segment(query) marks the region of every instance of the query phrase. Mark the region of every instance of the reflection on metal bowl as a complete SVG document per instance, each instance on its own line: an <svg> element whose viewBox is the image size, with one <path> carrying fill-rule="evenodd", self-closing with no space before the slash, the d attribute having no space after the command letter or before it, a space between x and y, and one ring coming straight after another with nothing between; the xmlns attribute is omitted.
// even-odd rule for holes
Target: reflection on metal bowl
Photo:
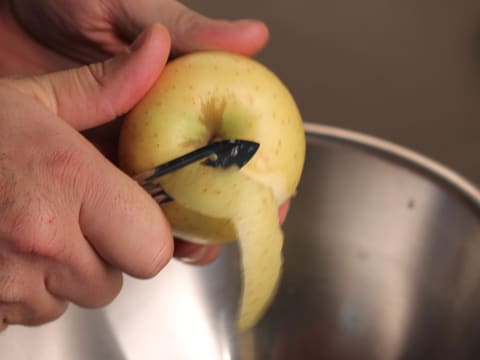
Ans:
<svg viewBox="0 0 480 360"><path fill-rule="evenodd" d="M2 359L20 360L33 358L37 360L78 359L186 359L227 360L356 359L480 359L480 193L476 188L457 175L424 157L392 144L357 133L306 123L308 138L307 158L303 179L286 224L285 264L282 282L272 306L256 328L240 336L234 332L234 318L240 286L238 254L235 244L226 246L220 259L208 267L198 268L173 261L155 280L143 281L127 278L121 295L109 306L101 310L85 310L72 306L61 319L38 328L11 327L0 336Z"/></svg>

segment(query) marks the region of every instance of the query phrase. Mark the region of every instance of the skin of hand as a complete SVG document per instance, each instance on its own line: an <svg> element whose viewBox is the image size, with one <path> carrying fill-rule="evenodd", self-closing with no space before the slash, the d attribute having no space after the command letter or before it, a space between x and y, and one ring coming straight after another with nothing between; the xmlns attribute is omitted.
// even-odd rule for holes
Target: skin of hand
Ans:
<svg viewBox="0 0 480 360"><path fill-rule="evenodd" d="M200 50L217 49L252 55L264 46L268 38L268 30L263 23L256 21L229 21L209 19L172 0L88 0L80 2L73 0L0 0L0 75L35 75L66 69L75 69L51 75L28 78L0 79L0 216L0 328L13 324L40 324L60 316L70 301L89 308L108 304L121 289L122 271L141 278L153 277L168 261L172 254L171 232L159 208L134 182L115 167L115 145L120 122L111 120L129 110L141 97L159 74L169 56ZM208 264L219 254L217 246L200 246L176 240L174 254L188 263ZM289 205L288 201L280 207L280 221L284 221ZM81 65L109 59L113 54L118 56L104 63L75 68ZM146 28L143 36L131 47L132 41Z"/></svg>
<svg viewBox="0 0 480 360"><path fill-rule="evenodd" d="M270 35L265 24L256 20L245 20L231 21L210 19L173 0L30 0L0 0L0 30L2 34L2 42L0 46L7 51L0 51L0 75L20 74L25 75L39 74L104 60L124 50L147 26L158 23L164 25L169 31L172 41L172 51L174 55L200 50L225 50L247 55L252 55L263 49Z"/></svg>
<svg viewBox="0 0 480 360"><path fill-rule="evenodd" d="M157 204L142 188L105 158L79 131L100 125L128 111L146 92L161 72L169 56L170 42L168 31L160 24L148 28L131 47L108 61L42 76L0 79L0 328L12 324L38 325L60 316L70 301L85 307L99 307L108 303L120 292L123 272L139 278L149 278L158 273L172 257L173 241L169 226Z"/></svg>
<svg viewBox="0 0 480 360"><path fill-rule="evenodd" d="M228 21L211 19L196 12L173 0L38 0L34 2L27 0L0 0L0 29L3 33L3 45L8 51L0 51L0 75L45 73L96 61L102 61L113 55L123 51L144 28L155 23L160 23L167 27L172 39L172 54L176 55L193 51L217 49L230 51L246 55L252 55L264 48L269 36L268 29L262 22L255 20ZM116 144L120 123L116 121L84 132L85 136L99 148L112 162L116 162ZM174 255L186 262L202 265L207 264L217 257L220 251L219 246L201 246L176 240ZM280 219L283 224L290 203L285 203L280 208ZM22 42L22 47L14 46Z"/></svg>

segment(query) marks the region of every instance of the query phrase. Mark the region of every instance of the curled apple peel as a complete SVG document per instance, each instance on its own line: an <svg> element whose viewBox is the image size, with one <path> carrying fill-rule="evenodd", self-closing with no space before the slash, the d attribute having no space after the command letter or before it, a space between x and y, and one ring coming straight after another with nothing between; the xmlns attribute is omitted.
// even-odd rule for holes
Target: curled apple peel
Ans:
<svg viewBox="0 0 480 360"><path fill-rule="evenodd" d="M215 171L201 165L196 165L182 170L173 176L166 176L162 183L166 191L174 197L176 201L194 211L216 218L225 218L230 219L238 237L242 256L243 274L243 287L240 312L238 318L238 327L242 330L249 328L256 322L271 299L277 285L280 276L282 259L281 253L283 238L278 219L277 205L270 189L247 176L235 168L226 169L220 172ZM192 184L192 177L196 178L195 184Z"/></svg>
<svg viewBox="0 0 480 360"><path fill-rule="evenodd" d="M175 201L162 206L175 234L184 239L202 243L220 243L239 240L243 269L243 288L237 326L243 330L253 326L264 312L275 293L281 274L283 237L278 218L278 206L294 194L302 172L305 154L305 136L300 114L293 98L282 82L268 69L252 59L224 52L201 52L184 56L169 63L153 87L127 117L122 127L119 148L119 159L122 168L130 174L136 174L220 139L244 139L258 142L261 146L254 157L241 169L234 167L218 169L196 163L158 179L162 186Z"/></svg>

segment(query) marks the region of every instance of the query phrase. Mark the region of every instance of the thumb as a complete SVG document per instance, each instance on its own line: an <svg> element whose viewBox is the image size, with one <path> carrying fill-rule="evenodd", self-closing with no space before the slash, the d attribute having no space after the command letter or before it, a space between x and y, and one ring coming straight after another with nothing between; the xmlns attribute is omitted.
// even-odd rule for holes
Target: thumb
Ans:
<svg viewBox="0 0 480 360"><path fill-rule="evenodd" d="M128 50L106 61L56 73L12 81L13 85L19 90L32 96L54 113L78 130L83 130L98 126L114 119L130 110L148 90L160 74L168 58L170 50L170 38L167 29L160 25L153 25L147 29L139 36Z"/></svg>

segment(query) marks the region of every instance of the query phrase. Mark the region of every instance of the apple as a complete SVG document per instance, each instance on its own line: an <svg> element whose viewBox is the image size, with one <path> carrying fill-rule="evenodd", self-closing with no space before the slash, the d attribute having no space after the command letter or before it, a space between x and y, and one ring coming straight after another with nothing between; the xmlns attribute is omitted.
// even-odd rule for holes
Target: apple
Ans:
<svg viewBox="0 0 480 360"><path fill-rule="evenodd" d="M194 242L216 244L239 240L243 271L243 288L237 326L242 330L250 328L257 322L273 298L281 275L283 237L278 217L278 206L295 194L302 172L305 155L305 135L299 110L289 90L274 73L255 60L226 52L206 51L182 56L168 63L163 72L150 90L126 117L121 130L119 145L119 164L127 173L134 175L218 140L227 139L243 139L257 142L261 145L253 158L243 167L215 168L196 163L164 176L158 180L174 201L161 206L176 236Z"/></svg>

